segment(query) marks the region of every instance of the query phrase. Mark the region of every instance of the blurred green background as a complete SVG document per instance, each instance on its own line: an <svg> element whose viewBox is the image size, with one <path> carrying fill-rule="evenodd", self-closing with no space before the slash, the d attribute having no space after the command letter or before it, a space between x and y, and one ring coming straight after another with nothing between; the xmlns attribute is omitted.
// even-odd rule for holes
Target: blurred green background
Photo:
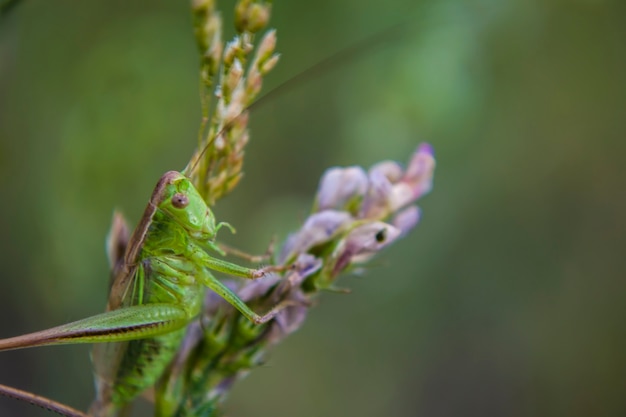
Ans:
<svg viewBox="0 0 626 417"><path fill-rule="evenodd" d="M245 179L235 193L215 207L218 218L234 223L239 233L228 241L252 252L262 252L273 232L283 237L307 214L319 176L329 165L369 165L383 158L405 161L420 140L434 144L438 161L433 192L422 200L423 221L412 234L382 254L364 277L345 277L340 283L353 289L352 295L325 294L303 328L274 351L268 362L235 388L227 407L230 416L626 416L625 240L626 6L625 1L579 0L371 1L330 0L311 2L276 1L271 25L278 28L281 62L267 82L267 90L336 51L399 22L410 22L404 34L328 71L254 111ZM4 337L37 330L100 312L104 308L108 278L103 242L115 206L136 222L158 178L165 170L182 169L194 148L198 124L197 61L187 1L108 1L32 0L23 2L0 20L0 182L4 197L0 206L0 335ZM88 346L64 346L0 353L0 382L27 389L86 410L93 394ZM49 416L47 412L0 397L0 415Z"/></svg>

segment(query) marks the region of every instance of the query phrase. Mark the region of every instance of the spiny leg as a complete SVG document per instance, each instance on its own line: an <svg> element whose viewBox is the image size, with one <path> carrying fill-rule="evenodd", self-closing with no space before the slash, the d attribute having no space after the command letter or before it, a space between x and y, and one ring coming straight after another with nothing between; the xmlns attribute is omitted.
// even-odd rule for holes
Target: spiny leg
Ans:
<svg viewBox="0 0 626 417"><path fill-rule="evenodd" d="M206 271L203 281L204 284L220 296L244 315L249 320L257 324L266 323L272 319L281 311L285 308L296 304L290 300L283 301L279 303L272 308L267 313L260 315L255 312L231 290L221 282L214 277L210 272ZM251 270L255 272L260 270Z"/></svg>
<svg viewBox="0 0 626 417"><path fill-rule="evenodd" d="M244 267L233 263L209 256L203 253L202 262L206 267L212 270L225 273L234 276L252 279L260 278L272 272L283 272L289 270L292 266L274 266L274 265L256 269Z"/></svg>
<svg viewBox="0 0 626 417"><path fill-rule="evenodd" d="M117 309L74 322L37 332L15 337L0 340L0 351L30 347L61 344L114 342L139 339L167 333L183 327L192 319L187 311L179 306L168 304L148 304Z"/></svg>
<svg viewBox="0 0 626 417"><path fill-rule="evenodd" d="M68 417L88 417L88 415L78 410L55 401L26 391L0 384L0 395L27 402L33 405L35 405L56 413Z"/></svg>

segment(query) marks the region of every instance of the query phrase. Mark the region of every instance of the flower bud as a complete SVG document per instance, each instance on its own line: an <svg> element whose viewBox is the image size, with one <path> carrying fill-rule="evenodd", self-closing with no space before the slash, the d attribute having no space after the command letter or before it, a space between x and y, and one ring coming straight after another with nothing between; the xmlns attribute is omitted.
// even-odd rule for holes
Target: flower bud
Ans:
<svg viewBox="0 0 626 417"><path fill-rule="evenodd" d="M393 212L413 202L432 189L432 180L435 163L432 146L423 142L419 147L412 157L405 173L402 179L398 183L394 185L390 197L390 207Z"/></svg>
<svg viewBox="0 0 626 417"><path fill-rule="evenodd" d="M240 39L236 38L226 44L224 51L223 64L227 67L231 66L237 56L239 49L239 40Z"/></svg>
<svg viewBox="0 0 626 417"><path fill-rule="evenodd" d="M275 67L279 60L280 56L279 54L274 54L266 61L261 65L260 70L260 71L262 75L266 75L268 73Z"/></svg>
<svg viewBox="0 0 626 417"><path fill-rule="evenodd" d="M260 42L257 50L256 59L259 64L263 63L271 57L274 52L276 47L277 39L276 30L272 29L265 34Z"/></svg>
<svg viewBox="0 0 626 417"><path fill-rule="evenodd" d="M214 7L215 0L193 0L191 3L191 7L193 12L199 12L203 11L212 10Z"/></svg>
<svg viewBox="0 0 626 417"><path fill-rule="evenodd" d="M432 187L432 180L435 163L433 148L430 144L424 143L419 146L417 151L413 156L407 168L403 181L409 183L413 188L416 199L429 192Z"/></svg>
<svg viewBox="0 0 626 417"><path fill-rule="evenodd" d="M269 21L271 10L271 4L263 2L254 2L251 0L240 0L235 9L235 27L238 32L246 32L255 33L265 28Z"/></svg>
<svg viewBox="0 0 626 417"><path fill-rule="evenodd" d="M234 59L233 64L229 69L227 74L223 83L223 90L226 95L229 95L236 88L243 76L243 68L239 59Z"/></svg>

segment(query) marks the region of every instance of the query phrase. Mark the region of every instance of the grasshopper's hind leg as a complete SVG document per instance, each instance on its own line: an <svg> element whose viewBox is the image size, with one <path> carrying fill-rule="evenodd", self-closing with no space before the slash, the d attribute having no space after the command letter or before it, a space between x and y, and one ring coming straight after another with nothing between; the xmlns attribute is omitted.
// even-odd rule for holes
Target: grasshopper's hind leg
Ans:
<svg viewBox="0 0 626 417"><path fill-rule="evenodd" d="M178 305L170 304L148 304L121 308L103 313L80 320L37 332L0 340L0 351L40 346L64 344L112 342L134 340L161 335L182 328L193 318L188 311Z"/></svg>
<svg viewBox="0 0 626 417"><path fill-rule="evenodd" d="M68 406L50 399L25 391L15 388L0 384L0 395L26 402L31 404L48 410L63 416L70 417L88 417L88 415L80 411Z"/></svg>

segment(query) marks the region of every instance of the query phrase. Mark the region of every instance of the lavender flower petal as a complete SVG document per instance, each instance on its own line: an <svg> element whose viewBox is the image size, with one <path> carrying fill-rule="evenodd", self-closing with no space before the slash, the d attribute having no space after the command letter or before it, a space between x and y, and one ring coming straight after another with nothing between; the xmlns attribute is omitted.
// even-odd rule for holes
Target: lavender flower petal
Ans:
<svg viewBox="0 0 626 417"><path fill-rule="evenodd" d="M369 185L366 196L362 204L362 208L359 217L366 219L374 219L384 216L388 210L388 203L389 197L392 191L392 184L388 178L382 170L371 170L369 176Z"/></svg>
<svg viewBox="0 0 626 417"><path fill-rule="evenodd" d="M352 230L344 240L340 243L335 254L335 263L333 269L333 274L337 274L343 270L352 263L362 262L368 259L377 252L397 239L401 234L401 230L384 222L376 221L359 226Z"/></svg>
<svg viewBox="0 0 626 417"><path fill-rule="evenodd" d="M282 252L281 257L286 260L294 255L306 252L314 246L326 242L343 226L351 222L352 218L349 213L335 210L325 210L311 215L297 234L289 238Z"/></svg>
<svg viewBox="0 0 626 417"><path fill-rule="evenodd" d="M402 166L398 163L394 161L382 161L372 166L369 171L370 177L375 172L382 174L392 183L396 183L402 178L404 174Z"/></svg>
<svg viewBox="0 0 626 417"><path fill-rule="evenodd" d="M346 246L350 248L353 254L369 253L373 253L377 252L397 239L401 235L401 230L394 226L380 221L367 223L352 230L346 238Z"/></svg>
<svg viewBox="0 0 626 417"><path fill-rule="evenodd" d="M395 211L413 202L431 190L433 173L435 166L435 161L432 148L429 144L422 144L414 154L410 161L404 176L401 181L394 185L390 197L390 210Z"/></svg>
<svg viewBox="0 0 626 417"><path fill-rule="evenodd" d="M404 235L414 228L419 221L421 213L417 206L410 206L398 213L394 218L392 223L396 227L401 230L401 234Z"/></svg>
<svg viewBox="0 0 626 417"><path fill-rule="evenodd" d="M318 211L329 209L343 209L350 200L364 195L367 189L368 181L365 171L359 167L358 166L343 168L332 168L327 170L324 174L321 180L317 195Z"/></svg>

